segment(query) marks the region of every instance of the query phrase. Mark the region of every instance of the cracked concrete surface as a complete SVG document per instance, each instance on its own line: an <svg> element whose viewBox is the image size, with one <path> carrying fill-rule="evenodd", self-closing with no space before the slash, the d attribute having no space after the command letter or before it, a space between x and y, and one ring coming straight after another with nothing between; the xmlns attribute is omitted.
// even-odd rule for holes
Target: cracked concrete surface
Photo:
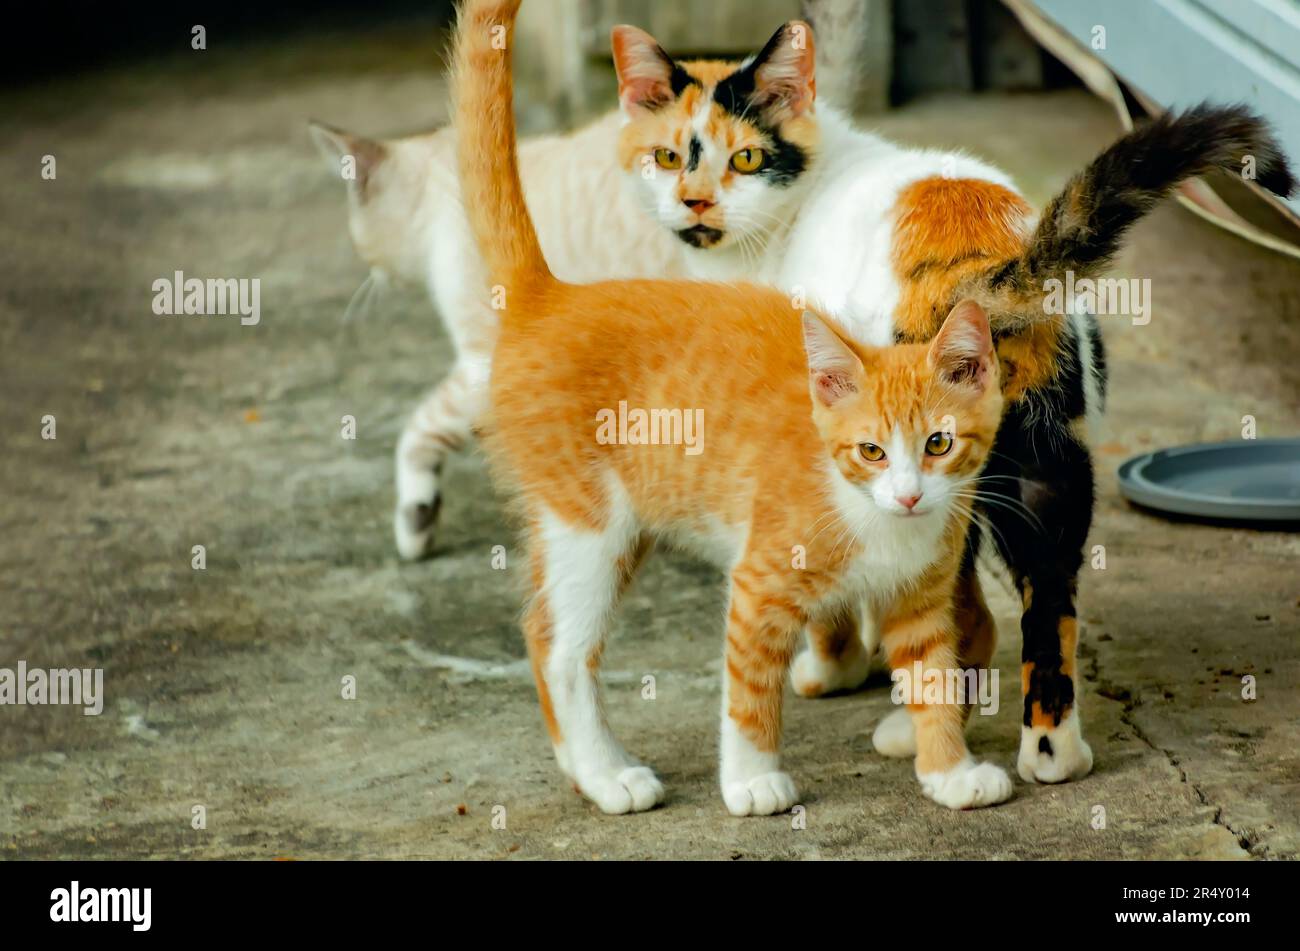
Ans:
<svg viewBox="0 0 1300 951"><path fill-rule="evenodd" d="M338 318L364 273L345 237L342 194L315 156L304 126L309 115L375 133L424 127L444 114L432 34L407 28L210 51L200 66L186 56L3 95L0 333L0 526L0 662L104 668L107 706L99 718L53 707L0 707L0 854L7 858L191 856L555 857L1294 858L1300 853L1299 536L1167 522L1128 507L1117 495L1114 470L1126 456L1161 444L1235 438L1249 413L1266 437L1300 430L1300 269L1167 205L1136 229L1116 274L1151 279L1155 316L1148 327L1106 321L1113 371L1108 431L1096 438L1100 495L1092 544L1105 546L1106 566L1082 577L1083 718L1097 766L1085 781L1054 787L1017 786L1013 801L994 809L954 814L922 799L908 764L876 757L867 737L890 703L880 677L854 695L787 703L787 756L807 813L804 830L785 817L738 820L726 817L714 781L721 603L715 574L683 558L656 556L629 596L607 657L610 718L630 748L660 769L670 793L665 807L641 816L605 818L573 794L554 768L521 659L513 536L475 454L452 463L436 559L399 565L388 535L392 448L403 416L448 363L449 342L418 291L391 291L366 319L344 326ZM881 131L912 142L963 146L1008 168L1040 204L1117 129L1102 105L1077 92L931 99L879 119ZM192 275L261 277L263 322L154 317L150 282L179 268ZM1018 733L1018 627L1014 602L988 578L1000 630L1001 712L972 724L973 751L1012 769ZM339 439L340 416L357 416L357 441ZM39 161L57 155L57 181L40 181ZM57 416L58 439L40 439L40 418ZM491 570L491 547L511 552L507 571ZM191 570L194 544L207 546L207 570ZM341 700L341 678L355 676L358 700ZM1244 675L1256 677L1258 700L1242 701ZM656 700L641 699L643 675L656 677ZM193 806L206 807L206 829L191 828Z"/></svg>

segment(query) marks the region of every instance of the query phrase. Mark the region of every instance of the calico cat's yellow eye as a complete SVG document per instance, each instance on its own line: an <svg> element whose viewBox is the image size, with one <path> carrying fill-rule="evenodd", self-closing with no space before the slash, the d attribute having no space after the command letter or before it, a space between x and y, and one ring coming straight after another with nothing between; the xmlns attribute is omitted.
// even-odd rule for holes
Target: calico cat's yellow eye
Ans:
<svg viewBox="0 0 1300 951"><path fill-rule="evenodd" d="M860 454L865 461L872 462L877 462L885 459L885 453L883 449L877 445L869 443L861 443L858 447Z"/></svg>
<svg viewBox="0 0 1300 951"><path fill-rule="evenodd" d="M680 155L667 148L657 148L654 152L655 161L659 167L668 170L675 170L681 168L682 162Z"/></svg>
<svg viewBox="0 0 1300 951"><path fill-rule="evenodd" d="M953 445L953 439L951 435L943 432L936 432L928 438L925 448L926 454L933 456L942 456L948 453L951 449Z"/></svg>
<svg viewBox="0 0 1300 951"><path fill-rule="evenodd" d="M762 149L754 148L746 148L734 153L730 161L731 168L742 174L752 174L760 170L766 162L766 154Z"/></svg>

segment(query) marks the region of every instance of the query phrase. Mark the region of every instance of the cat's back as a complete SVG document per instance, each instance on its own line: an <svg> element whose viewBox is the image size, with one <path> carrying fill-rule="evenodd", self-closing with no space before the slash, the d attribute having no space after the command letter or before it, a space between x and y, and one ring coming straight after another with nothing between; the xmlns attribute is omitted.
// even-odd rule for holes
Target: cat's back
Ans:
<svg viewBox="0 0 1300 951"><path fill-rule="evenodd" d="M684 281L633 280L580 285L559 284L526 301L519 301L494 354L493 402L520 418L589 419L600 409L615 407L622 401L647 408L687 407L705 409L720 439L743 440L763 425L783 426L794 408L807 416L807 381L800 309L793 308L789 296L772 287L746 284L724 285Z"/></svg>
<svg viewBox="0 0 1300 951"><path fill-rule="evenodd" d="M766 285L637 279L577 284L558 283L517 304L521 311L499 346L501 359L545 363L559 373L587 370L620 371L624 379L643 376L671 378L679 367L685 375L707 363L720 372L729 366L745 372L784 376L803 365L800 314L786 293Z"/></svg>
<svg viewBox="0 0 1300 951"><path fill-rule="evenodd" d="M995 167L964 153L943 150L905 148L852 126L847 119L831 111L824 122L829 129L823 168L792 229L778 284L784 288L802 287L810 298L844 322L856 340L883 346L895 340L895 317L902 289L896 261L900 218L910 206L908 196L917 194L917 184L929 181L956 183L979 191L994 190L1020 200L1010 177Z"/></svg>

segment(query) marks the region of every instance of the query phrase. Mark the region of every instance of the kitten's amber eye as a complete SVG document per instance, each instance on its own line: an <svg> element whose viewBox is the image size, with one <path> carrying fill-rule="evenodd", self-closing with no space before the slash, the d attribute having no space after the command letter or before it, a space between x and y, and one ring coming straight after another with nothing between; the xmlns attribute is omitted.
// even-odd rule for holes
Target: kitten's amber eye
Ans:
<svg viewBox="0 0 1300 951"><path fill-rule="evenodd" d="M861 443L858 448L863 459L869 462L877 462L885 459L885 453L883 449L877 445L869 443Z"/></svg>
<svg viewBox="0 0 1300 951"><path fill-rule="evenodd" d="M943 432L936 432L928 438L925 449L926 453L931 456L942 456L948 453L951 449L953 445L953 439L951 435Z"/></svg>
<svg viewBox="0 0 1300 951"><path fill-rule="evenodd" d="M762 168L766 160L766 154L762 149L754 148L747 148L734 153L730 161L731 167L737 172L744 174L753 174Z"/></svg>
<svg viewBox="0 0 1300 951"><path fill-rule="evenodd" d="M681 156L671 150L664 148L657 148L654 152L655 159L658 166L667 170L675 170L680 168L682 164Z"/></svg>

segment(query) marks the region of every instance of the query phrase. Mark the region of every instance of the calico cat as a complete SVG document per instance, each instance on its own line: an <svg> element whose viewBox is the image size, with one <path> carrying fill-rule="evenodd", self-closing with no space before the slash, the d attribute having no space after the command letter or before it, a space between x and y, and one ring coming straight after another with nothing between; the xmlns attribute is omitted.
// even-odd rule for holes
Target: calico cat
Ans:
<svg viewBox="0 0 1300 951"><path fill-rule="evenodd" d="M451 128L389 140L373 140L313 122L311 136L337 176L348 158L355 175L344 179L348 186L349 229L355 250L375 275L426 288L443 320L456 351L456 362L447 376L420 403L404 427L395 454L397 500L393 528L399 555L412 560L431 552L442 498L440 475L446 457L466 446L486 402L490 355L497 333L497 313L481 293L486 278L461 205L459 181L455 169L455 138ZM521 170L525 190L547 260L560 278L579 282L607 278L681 275L684 255L677 239L654 228L627 184L614 154L621 120L612 114L570 135L536 137L521 145Z"/></svg>
<svg viewBox="0 0 1300 951"><path fill-rule="evenodd" d="M1045 316L1048 282L1096 277L1110 262L1128 228L1184 179L1218 168L1240 174L1246 156L1255 158L1257 184L1285 197L1295 181L1266 123L1243 107L1202 106L1151 121L1119 139L1069 182L1039 220L1006 174L962 153L903 148L855 128L838 112L815 101L814 50L808 25L797 21L782 26L760 52L739 64L676 62L645 32L626 25L613 29L613 48L624 118L618 156L647 211L686 248L688 273L709 280L763 280L805 297L839 319L853 340L874 345L930 340L956 300L977 300L989 313L1009 407L978 488L980 503L962 571L963 602L973 629L992 625L974 578L974 553L987 532L1021 593L1023 720L1018 772L1026 781L1055 782L1082 777L1092 768L1092 754L1080 730L1077 699L1075 591L1093 506L1093 474L1084 423L1101 411L1105 389L1105 359L1097 321L1081 309ZM861 639L812 636L793 673L796 690L807 696L858 686L865 678L876 634L866 628ZM914 748L909 717L897 710L876 729L878 751L909 756ZM815 114L817 139L808 134Z"/></svg>
<svg viewBox="0 0 1300 951"><path fill-rule="evenodd" d="M953 609L970 512L967 490L986 460L1003 409L998 366L986 315L976 303L959 302L930 343L876 346L852 343L832 321L797 307L775 287L641 280L580 285L561 282L548 268L525 204L516 166L510 47L519 0L469 0L462 8L455 59L459 164L466 211L495 293L504 299L483 438L495 474L517 501L532 562L531 595L523 623L545 721L561 768L600 809L614 814L648 809L663 800L663 787L654 773L623 750L605 723L596 677L611 612L653 539L684 545L729 572L719 780L725 805L736 816L788 810L797 797L792 779L779 768L783 683L798 637L807 625L829 636L856 638L860 605L871 611L891 656L929 671L954 669L963 663ZM988 805L1010 797L1011 780L999 767L974 762L964 745L962 705L915 699L916 771L925 794L952 809ZM691 454L678 444L618 445L597 438L598 419L619 404L699 412L705 422L703 453ZM755 83L763 95L784 96L780 76L763 74Z"/></svg>

